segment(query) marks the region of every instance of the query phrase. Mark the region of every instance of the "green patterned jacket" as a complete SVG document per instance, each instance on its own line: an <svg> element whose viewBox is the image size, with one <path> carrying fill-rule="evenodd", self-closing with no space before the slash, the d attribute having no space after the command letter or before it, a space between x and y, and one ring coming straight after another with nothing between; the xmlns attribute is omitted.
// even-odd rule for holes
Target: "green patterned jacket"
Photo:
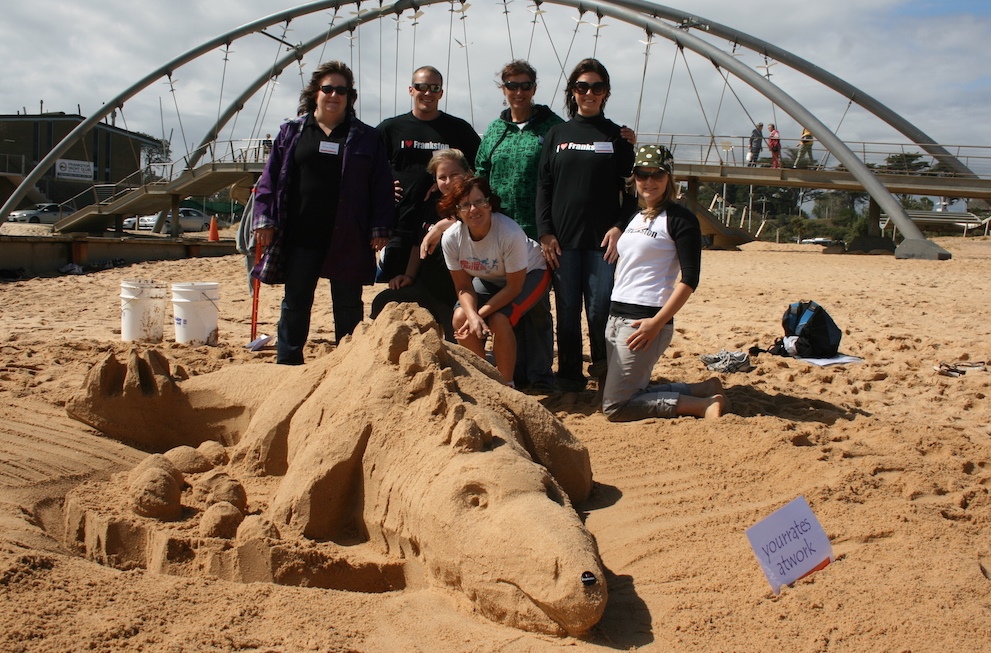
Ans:
<svg viewBox="0 0 991 653"><path fill-rule="evenodd" d="M477 174L487 178L492 188L502 201L502 212L511 217L520 225L531 239L537 240L535 214L538 168L545 134L553 126L564 121L544 105L534 105L535 112L528 123L521 129L512 122L509 109L504 110L499 118L489 125L479 147L475 164Z"/></svg>

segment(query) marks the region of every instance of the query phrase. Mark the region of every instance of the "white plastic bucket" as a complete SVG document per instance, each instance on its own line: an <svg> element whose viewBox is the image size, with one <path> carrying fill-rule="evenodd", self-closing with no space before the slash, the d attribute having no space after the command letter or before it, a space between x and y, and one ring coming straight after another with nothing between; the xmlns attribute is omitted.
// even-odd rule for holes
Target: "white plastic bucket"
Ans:
<svg viewBox="0 0 991 653"><path fill-rule="evenodd" d="M176 342L194 345L218 345L219 284L215 282L194 282L190 283L172 283L172 299L174 311L175 335Z"/></svg>
<svg viewBox="0 0 991 653"><path fill-rule="evenodd" d="M121 280L121 341L162 342L165 316L166 284L150 280Z"/></svg>

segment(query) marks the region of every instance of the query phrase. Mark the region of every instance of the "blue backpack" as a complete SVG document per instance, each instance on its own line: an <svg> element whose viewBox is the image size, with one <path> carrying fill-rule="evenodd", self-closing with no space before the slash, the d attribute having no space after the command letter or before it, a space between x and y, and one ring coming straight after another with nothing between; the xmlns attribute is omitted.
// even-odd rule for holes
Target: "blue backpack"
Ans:
<svg viewBox="0 0 991 653"><path fill-rule="evenodd" d="M782 318L782 324L786 337L777 340L769 352L780 355L808 358L832 358L838 354L842 332L828 313L814 301L798 301L789 305Z"/></svg>

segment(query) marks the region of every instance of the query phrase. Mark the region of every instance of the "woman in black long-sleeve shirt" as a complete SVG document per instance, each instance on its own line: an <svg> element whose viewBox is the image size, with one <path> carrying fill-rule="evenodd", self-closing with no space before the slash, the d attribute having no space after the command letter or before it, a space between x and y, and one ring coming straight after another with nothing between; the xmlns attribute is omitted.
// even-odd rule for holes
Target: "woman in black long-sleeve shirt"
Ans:
<svg viewBox="0 0 991 653"><path fill-rule="evenodd" d="M543 254L554 273L555 300L557 313L558 383L562 390L582 390L587 382L582 369L581 309L584 300L588 320L591 356L590 374L601 377L605 372L605 329L616 258L615 244L625 223L635 211L635 202L624 190L624 179L629 176L634 158L633 146L621 136L619 125L605 118L603 110L610 93L609 75L604 66L594 58L579 63L569 77L565 92L570 120L550 129L544 140L538 179L537 224Z"/></svg>

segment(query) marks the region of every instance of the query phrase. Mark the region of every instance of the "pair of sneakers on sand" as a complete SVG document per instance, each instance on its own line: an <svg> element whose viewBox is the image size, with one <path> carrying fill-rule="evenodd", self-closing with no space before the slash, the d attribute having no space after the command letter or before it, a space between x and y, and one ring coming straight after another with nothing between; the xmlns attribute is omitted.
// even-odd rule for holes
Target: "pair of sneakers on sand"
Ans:
<svg viewBox="0 0 991 653"><path fill-rule="evenodd" d="M752 370L753 366L750 361L749 353L739 351L730 351L722 349L715 354L703 354L698 357L706 366L708 370L722 373L745 372Z"/></svg>

